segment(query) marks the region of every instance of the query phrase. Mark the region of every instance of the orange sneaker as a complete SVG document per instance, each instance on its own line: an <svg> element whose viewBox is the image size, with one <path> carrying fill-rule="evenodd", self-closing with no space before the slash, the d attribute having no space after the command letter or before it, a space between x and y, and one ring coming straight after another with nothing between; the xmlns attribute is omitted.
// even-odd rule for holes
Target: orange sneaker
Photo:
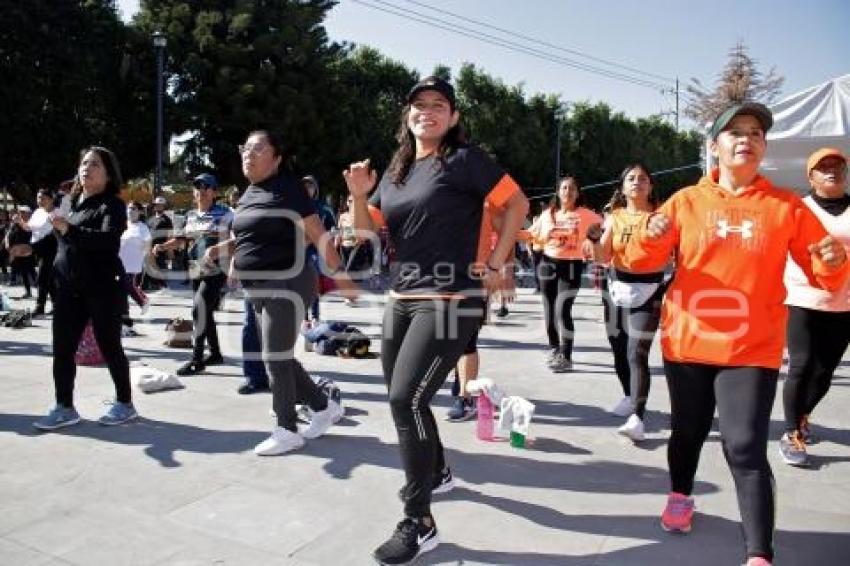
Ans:
<svg viewBox="0 0 850 566"><path fill-rule="evenodd" d="M672 532L688 533L691 529L691 524L695 506L693 498L684 495L676 492L671 492L668 497L667 503L661 517L661 525L665 531Z"/></svg>

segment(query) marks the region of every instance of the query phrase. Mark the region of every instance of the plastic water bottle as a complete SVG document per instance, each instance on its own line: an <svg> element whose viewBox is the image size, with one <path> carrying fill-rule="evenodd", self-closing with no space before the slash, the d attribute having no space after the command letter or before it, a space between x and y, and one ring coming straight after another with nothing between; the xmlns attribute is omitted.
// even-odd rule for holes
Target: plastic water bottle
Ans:
<svg viewBox="0 0 850 566"><path fill-rule="evenodd" d="M482 392L477 398L477 435L480 440L487 441L492 441L494 434L494 408L492 403L488 396Z"/></svg>

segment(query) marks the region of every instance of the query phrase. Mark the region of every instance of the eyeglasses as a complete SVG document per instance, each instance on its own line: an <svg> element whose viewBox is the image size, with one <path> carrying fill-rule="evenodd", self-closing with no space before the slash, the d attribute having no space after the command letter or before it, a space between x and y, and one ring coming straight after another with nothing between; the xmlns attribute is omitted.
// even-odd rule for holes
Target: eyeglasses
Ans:
<svg viewBox="0 0 850 566"><path fill-rule="evenodd" d="M238 149L240 156L249 153L255 155L259 155L263 153L268 146L264 143L255 143L257 144L246 145L238 144Z"/></svg>

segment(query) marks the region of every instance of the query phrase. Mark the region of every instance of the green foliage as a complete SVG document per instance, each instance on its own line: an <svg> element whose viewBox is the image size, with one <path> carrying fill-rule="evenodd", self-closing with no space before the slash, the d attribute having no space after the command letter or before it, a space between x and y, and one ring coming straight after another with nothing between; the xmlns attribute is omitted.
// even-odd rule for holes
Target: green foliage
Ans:
<svg viewBox="0 0 850 566"><path fill-rule="evenodd" d="M204 168L208 161L226 183L243 181L236 148L252 129L265 128L283 133L290 153L308 166L329 162L334 154L330 109L338 97L328 71L340 55L341 47L329 42L322 21L334 2L327 0L234 1L230 0L208 0L201 2L176 2L172 0L145 0L135 23L148 34L160 28L168 38L168 65L171 106L169 129L173 132L191 131L197 134L185 145L183 159L188 173Z"/></svg>
<svg viewBox="0 0 850 566"><path fill-rule="evenodd" d="M214 170L223 184L244 184L236 148L253 128L266 128L282 133L299 172L315 174L325 191L341 194L345 189L340 171L352 161L369 157L376 168L383 171L397 146L395 138L406 94L419 77L417 72L371 48L331 43L322 24L333 0L142 0L141 11L128 26L117 18L112 0L33 0L27 3L0 0L0 101L8 111L0 115L4 136L0 142L0 186L11 186L18 200L32 201L27 187L43 183L53 184L72 175L80 147L99 142L116 150L127 178L149 175L155 163L155 55L150 35L159 29L167 36L165 137L190 132L180 159L166 168L166 184L176 184L204 169ZM552 95L527 95L522 85L510 86L468 63L454 77L462 120L472 139L490 152L522 186L550 192L555 182L555 145L559 126L561 172L576 176L583 186L613 180L627 162L642 161L655 170L699 162L700 137L694 133L681 134L657 117L633 120L603 104L567 103ZM657 179L663 193L693 181L697 169ZM587 191L593 205L599 207L609 198L613 185ZM451 79L452 70L439 64L432 74Z"/></svg>
<svg viewBox="0 0 850 566"><path fill-rule="evenodd" d="M154 157L150 148L154 137L148 124L152 122L152 66L139 48L137 36L118 19L112 0L34 0L23 2L4 0L0 6L0 102L4 110L0 116L0 185L8 188L17 201L32 202L34 189L41 185L52 186L74 174L80 148L96 143L108 146L118 152L125 175L134 175L151 167Z"/></svg>

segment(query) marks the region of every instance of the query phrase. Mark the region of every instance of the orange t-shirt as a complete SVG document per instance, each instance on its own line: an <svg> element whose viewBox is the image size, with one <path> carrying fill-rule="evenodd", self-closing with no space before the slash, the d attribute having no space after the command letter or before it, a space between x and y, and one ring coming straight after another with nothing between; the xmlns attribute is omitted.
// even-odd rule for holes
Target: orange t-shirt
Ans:
<svg viewBox="0 0 850 566"><path fill-rule="evenodd" d="M778 369L781 364L787 317L783 279L786 259L789 253L813 284L828 289L838 288L850 274L850 261L833 269L808 253L808 246L821 240L828 232L795 192L774 187L768 179L760 176L749 186L734 194L718 185L716 169L710 177L704 177L695 185L682 189L658 209L672 220L671 230L662 238L649 240L644 225L626 246L626 265L637 271L661 270L673 251L677 251L677 269L665 297L661 322L663 356L667 360L725 366L746 366Z"/></svg>
<svg viewBox="0 0 850 566"><path fill-rule="evenodd" d="M540 230L541 238L545 240L543 252L546 256L555 259L565 260L584 259L582 244L585 239L588 227L596 223L601 224L603 220L600 216L591 210L583 207L579 207L572 211L555 210L554 214L550 211L544 211L540 218Z"/></svg>
<svg viewBox="0 0 850 566"><path fill-rule="evenodd" d="M647 271L634 270L628 263L626 252L627 245L634 235L646 224L651 213L642 211L636 212L630 212L623 208L617 208L606 217L606 224L611 226L611 242L612 246L611 265L617 270L635 273L647 273ZM650 270L651 274L662 270Z"/></svg>

